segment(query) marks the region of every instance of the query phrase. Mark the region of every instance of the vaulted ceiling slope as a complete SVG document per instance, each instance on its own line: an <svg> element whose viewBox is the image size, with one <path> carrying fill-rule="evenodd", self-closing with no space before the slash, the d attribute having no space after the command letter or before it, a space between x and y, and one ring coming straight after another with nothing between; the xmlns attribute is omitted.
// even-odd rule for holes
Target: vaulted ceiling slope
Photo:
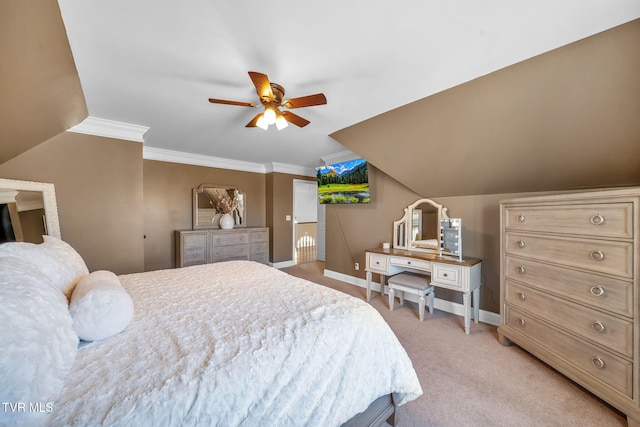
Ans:
<svg viewBox="0 0 640 427"><path fill-rule="evenodd" d="M332 134L335 139L414 191L426 197L469 195L640 185L640 19L503 69L365 121Z"/></svg>
<svg viewBox="0 0 640 427"><path fill-rule="evenodd" d="M0 164L21 154L77 124L88 116L82 89L58 6L55 0L22 1L18 0L3 0L0 5Z"/></svg>
<svg viewBox="0 0 640 427"><path fill-rule="evenodd" d="M148 127L144 149L169 150L265 164L279 163L311 167L321 164L321 157L346 150L328 135L383 113L639 17L640 3L636 0L496 0L443 2L439 0L355 1L334 0L295 2L280 0L215 1L197 0L185 3L165 0L112 0L108 1L58 0L90 116ZM295 110L312 123L303 129L291 126L281 131L243 127L257 112L247 107L210 104L208 97L253 102L258 98L246 72L257 71L267 74L271 80L284 86L288 98L323 92L328 98L328 105Z"/></svg>

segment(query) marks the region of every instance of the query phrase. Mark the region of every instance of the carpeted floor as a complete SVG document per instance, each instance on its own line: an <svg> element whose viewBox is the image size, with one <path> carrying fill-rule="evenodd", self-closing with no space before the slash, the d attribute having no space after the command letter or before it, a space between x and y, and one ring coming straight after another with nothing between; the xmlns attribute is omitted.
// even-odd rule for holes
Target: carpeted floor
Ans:
<svg viewBox="0 0 640 427"><path fill-rule="evenodd" d="M436 310L433 314L426 313L424 322L419 321L416 303L408 302L390 312L387 299L374 292L371 305L379 311L394 331L412 360L424 391L421 397L401 407L397 427L462 426L520 427L529 426L573 426L580 427L627 426L626 417L599 399L515 345L505 347L499 344L495 326L481 323L472 325L470 334L465 336L461 317ZM315 262L282 269L290 274L328 286L359 298L365 298L365 289L323 276L323 263Z"/></svg>

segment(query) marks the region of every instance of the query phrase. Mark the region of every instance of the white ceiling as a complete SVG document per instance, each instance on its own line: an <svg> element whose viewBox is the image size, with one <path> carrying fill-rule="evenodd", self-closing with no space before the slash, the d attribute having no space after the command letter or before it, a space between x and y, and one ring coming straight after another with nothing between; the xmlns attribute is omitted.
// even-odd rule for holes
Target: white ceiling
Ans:
<svg viewBox="0 0 640 427"><path fill-rule="evenodd" d="M203 0L172 1L164 0L58 0L91 117L150 127L144 138L144 146L266 165L281 164L312 168L323 163L321 157L347 150L327 135L348 126L502 68L640 17L639 0L410 0L384 1L380 0L268 1L247 0L225 1ZM329 104L294 110L312 123L303 129L292 125L279 132L272 125L268 131L244 126L258 113L258 109L211 104L210 97L257 103L258 97L246 71L257 71L267 74L272 81L283 85L289 98L324 92Z"/></svg>

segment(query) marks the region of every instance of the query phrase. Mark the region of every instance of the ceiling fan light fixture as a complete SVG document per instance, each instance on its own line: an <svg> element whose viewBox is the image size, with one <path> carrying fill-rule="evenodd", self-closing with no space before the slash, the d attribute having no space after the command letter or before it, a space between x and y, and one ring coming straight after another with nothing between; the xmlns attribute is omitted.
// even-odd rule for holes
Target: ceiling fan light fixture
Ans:
<svg viewBox="0 0 640 427"><path fill-rule="evenodd" d="M287 121L282 114L279 114L276 119L276 123L275 123L278 130L281 130L287 127L288 126L288 122Z"/></svg>
<svg viewBox="0 0 640 427"><path fill-rule="evenodd" d="M263 112L263 117L268 125L271 125L276 123L276 114L273 108L267 107L266 106L264 114Z"/></svg>
<svg viewBox="0 0 640 427"><path fill-rule="evenodd" d="M256 123L256 126L264 130L268 130L268 128L269 124L268 124L266 119L264 118L264 114L260 116Z"/></svg>

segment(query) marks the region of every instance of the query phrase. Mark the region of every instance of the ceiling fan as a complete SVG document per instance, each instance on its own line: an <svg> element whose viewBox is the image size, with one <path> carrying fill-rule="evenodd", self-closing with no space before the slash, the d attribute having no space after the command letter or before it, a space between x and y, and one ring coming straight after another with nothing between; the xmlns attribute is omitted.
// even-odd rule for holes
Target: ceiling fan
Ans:
<svg viewBox="0 0 640 427"><path fill-rule="evenodd" d="M280 130L288 126L288 122L301 127L308 125L309 121L287 110L281 111L280 108L292 109L327 104L326 96L322 93L295 98L283 100L285 92L284 88L278 84L270 82L267 75L257 72L249 71L248 73L255 87L260 100L261 105L264 106L264 112L257 114L245 127L259 127L267 131L269 125L275 124L278 130ZM258 105L252 103L209 98L210 103L214 103L250 107L255 107Z"/></svg>

